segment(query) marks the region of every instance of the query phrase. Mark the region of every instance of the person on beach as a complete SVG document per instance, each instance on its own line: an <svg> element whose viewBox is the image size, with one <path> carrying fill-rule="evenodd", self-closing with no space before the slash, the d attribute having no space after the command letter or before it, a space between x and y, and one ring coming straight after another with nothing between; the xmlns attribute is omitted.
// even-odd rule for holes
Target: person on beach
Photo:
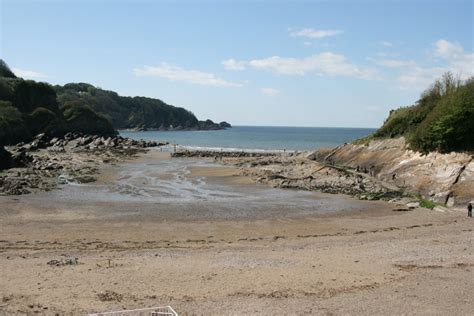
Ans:
<svg viewBox="0 0 474 316"><path fill-rule="evenodd" d="M468 217L471 217L472 219L472 205L470 202L467 207L468 211Z"/></svg>

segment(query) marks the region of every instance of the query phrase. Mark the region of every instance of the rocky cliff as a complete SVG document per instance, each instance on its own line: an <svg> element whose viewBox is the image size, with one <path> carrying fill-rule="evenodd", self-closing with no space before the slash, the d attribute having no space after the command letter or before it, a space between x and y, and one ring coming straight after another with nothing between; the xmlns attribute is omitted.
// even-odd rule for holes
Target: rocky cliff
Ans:
<svg viewBox="0 0 474 316"><path fill-rule="evenodd" d="M455 152L444 154L433 152L425 155L408 149L404 137L392 139L373 140L364 145L346 144L330 149L320 149L310 154L307 158L320 162L352 168L386 182L392 183L411 192L418 193L427 198L439 203L445 204L449 206L465 204L474 199L474 163L472 154Z"/></svg>

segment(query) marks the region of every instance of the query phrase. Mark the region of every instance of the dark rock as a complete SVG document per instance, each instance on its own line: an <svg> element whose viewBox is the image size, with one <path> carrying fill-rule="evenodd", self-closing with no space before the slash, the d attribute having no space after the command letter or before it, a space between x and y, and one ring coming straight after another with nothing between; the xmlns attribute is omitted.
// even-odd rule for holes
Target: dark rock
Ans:
<svg viewBox="0 0 474 316"><path fill-rule="evenodd" d="M105 292L98 293L97 295L99 300L103 302L114 301L120 302L123 298L123 295L120 294L113 291L106 290Z"/></svg>
<svg viewBox="0 0 474 316"><path fill-rule="evenodd" d="M212 157L216 159L223 158L231 158L252 157L278 157L278 154L270 152L248 152L226 151L193 151L185 150L183 151L178 151L171 154L172 157Z"/></svg>
<svg viewBox="0 0 474 316"><path fill-rule="evenodd" d="M13 164L12 158L12 154L8 151L2 146L0 146L0 170L8 169L8 168L12 167L12 162Z"/></svg>
<svg viewBox="0 0 474 316"><path fill-rule="evenodd" d="M50 140L49 145L55 145L59 140L59 138L55 137L54 138Z"/></svg>
<svg viewBox="0 0 474 316"><path fill-rule="evenodd" d="M80 183L90 183L96 181L96 178L92 176L88 175L80 175L75 177L75 180Z"/></svg>
<svg viewBox="0 0 474 316"><path fill-rule="evenodd" d="M24 167L28 165L33 161L33 157L29 154L27 153L23 150L24 151L20 151L13 153L12 158L12 166L15 167Z"/></svg>
<svg viewBox="0 0 474 316"><path fill-rule="evenodd" d="M223 121L219 123L219 126L224 129L226 128L230 128L232 127L231 124L227 123L229 122Z"/></svg>

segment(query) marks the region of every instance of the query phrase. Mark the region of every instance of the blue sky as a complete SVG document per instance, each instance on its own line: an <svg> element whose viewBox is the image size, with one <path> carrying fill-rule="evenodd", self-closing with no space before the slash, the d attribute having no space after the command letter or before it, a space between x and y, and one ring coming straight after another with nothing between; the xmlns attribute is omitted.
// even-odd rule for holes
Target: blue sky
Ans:
<svg viewBox="0 0 474 316"><path fill-rule="evenodd" d="M391 109L414 103L425 88L443 72L450 70L464 78L474 75L473 32L473 1L173 1L44 1L0 0L0 55L21 77L58 84L73 82L87 82L123 95L157 97L168 103L190 109L201 119L226 120L237 125L378 127Z"/></svg>

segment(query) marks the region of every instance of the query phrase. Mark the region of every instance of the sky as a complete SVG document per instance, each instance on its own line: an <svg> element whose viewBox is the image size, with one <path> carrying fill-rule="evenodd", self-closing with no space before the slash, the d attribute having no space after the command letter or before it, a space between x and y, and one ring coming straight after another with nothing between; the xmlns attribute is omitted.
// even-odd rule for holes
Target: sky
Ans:
<svg viewBox="0 0 474 316"><path fill-rule="evenodd" d="M85 82L129 96L144 96L158 98L170 104L191 110L200 119L224 120L236 125L349 127L379 127L391 109L414 104L425 89L444 72L451 71L463 80L474 75L473 1L402 0L300 1L115 1L108 0L46 1L0 0L0 56L20 77L57 84L72 82Z"/></svg>

